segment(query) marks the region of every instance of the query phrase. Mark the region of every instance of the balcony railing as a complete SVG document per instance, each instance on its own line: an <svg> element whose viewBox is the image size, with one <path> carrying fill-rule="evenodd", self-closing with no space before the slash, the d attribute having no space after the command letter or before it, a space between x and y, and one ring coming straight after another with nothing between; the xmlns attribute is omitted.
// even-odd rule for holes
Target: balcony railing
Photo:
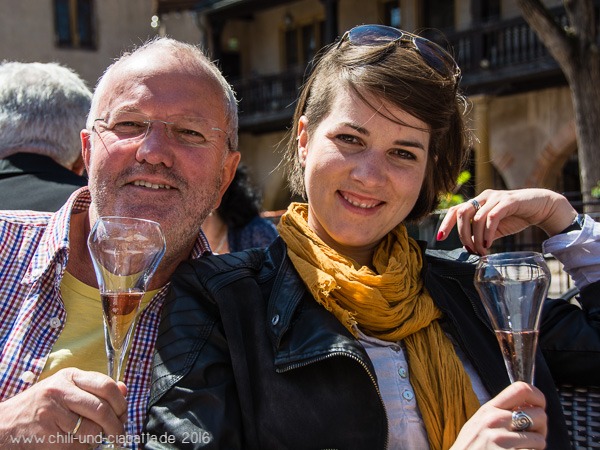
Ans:
<svg viewBox="0 0 600 450"><path fill-rule="evenodd" d="M232 83L240 101L240 128L265 129L280 129L288 126L293 112L298 93L303 81L304 70L300 68L273 75L247 77Z"/></svg>
<svg viewBox="0 0 600 450"><path fill-rule="evenodd" d="M511 19L496 23L482 24L461 32L452 33L447 36L448 41L463 72L462 87L469 93L476 93L491 90L497 92L500 85L505 86L528 80L535 80L542 83L544 77L557 79L563 75L558 65L539 38L522 17ZM562 26L566 26L568 22L564 8L557 8L552 11L555 18Z"/></svg>

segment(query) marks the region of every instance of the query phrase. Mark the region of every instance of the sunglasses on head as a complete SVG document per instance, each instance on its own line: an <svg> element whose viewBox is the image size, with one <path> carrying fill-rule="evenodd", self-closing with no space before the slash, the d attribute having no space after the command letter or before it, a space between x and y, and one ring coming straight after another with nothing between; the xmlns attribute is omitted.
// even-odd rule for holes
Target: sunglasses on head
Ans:
<svg viewBox="0 0 600 450"><path fill-rule="evenodd" d="M392 42L396 43L401 46L415 49L426 63L444 77L452 78L457 85L461 77L461 72L456 62L450 54L439 45L427 39L393 27L382 25L360 25L346 32L339 41L337 49L346 41L355 46L373 46L386 45Z"/></svg>

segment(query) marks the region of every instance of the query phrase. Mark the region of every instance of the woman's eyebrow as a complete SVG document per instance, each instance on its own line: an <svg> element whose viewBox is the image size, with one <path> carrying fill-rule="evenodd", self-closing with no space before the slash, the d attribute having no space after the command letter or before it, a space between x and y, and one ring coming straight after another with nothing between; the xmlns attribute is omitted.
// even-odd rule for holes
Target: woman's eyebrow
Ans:
<svg viewBox="0 0 600 450"><path fill-rule="evenodd" d="M397 140L393 142L395 143L393 144L405 147L409 147L416 148L420 149L424 151L425 149L424 145L419 141L407 140Z"/></svg>
<svg viewBox="0 0 600 450"><path fill-rule="evenodd" d="M395 140L394 143L396 145L407 147L417 148L425 151L424 144L417 140ZM365 128L361 126L351 122L344 122L341 124L347 126L364 135L369 136L370 132Z"/></svg>

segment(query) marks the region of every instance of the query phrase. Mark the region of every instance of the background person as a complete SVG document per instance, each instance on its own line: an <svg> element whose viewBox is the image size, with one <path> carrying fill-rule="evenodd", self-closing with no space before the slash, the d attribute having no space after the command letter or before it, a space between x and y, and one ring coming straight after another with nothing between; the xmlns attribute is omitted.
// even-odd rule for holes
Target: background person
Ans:
<svg viewBox="0 0 600 450"><path fill-rule="evenodd" d="M0 213L0 338L2 344L0 358L0 447L5 448L27 448L23 443L15 443L14 437L46 438L45 449L50 436L72 436L75 443L60 448L87 449L102 430L111 437L123 434L125 420L130 434L139 435L145 416L150 384L150 367L165 288L174 269L184 259L198 257L208 250L208 243L200 230L203 220L216 206L233 177L239 158L237 147L237 103L233 92L214 64L196 47L166 38L158 38L123 56L107 69L96 87L86 127L81 133L82 155L89 178L89 187L75 192L56 214L10 211ZM90 229L99 216L116 215L145 218L159 222L165 234L167 250L149 286L150 293L139 315L124 371L123 383L116 383L107 376L100 297L86 242Z"/></svg>
<svg viewBox="0 0 600 450"><path fill-rule="evenodd" d="M419 219L435 209L440 193L451 191L468 149L468 132L463 121L464 99L457 91L460 69L447 53L429 41L389 27L373 25L354 28L321 54L299 96L287 150L291 185L296 194L306 195L307 203L293 203L278 223L279 238L268 248L204 258L182 264L174 274L157 341L147 431L177 437L176 448L226 448L265 449L294 448L413 448L417 449L568 448L569 441L553 379L582 383L595 381L600 367L598 322L600 282L589 276L580 287L583 310L562 301L547 301L540 346L536 361L536 386L509 381L501 351L473 283L474 267L468 253L424 252L421 246L408 237L404 221ZM447 235L453 217L458 218L462 243L481 252L496 238L535 224L554 237L570 225L577 214L564 197L545 189L501 192L486 191L475 198L482 207L477 211L470 201L453 210L442 231ZM598 254L600 229L587 219L583 230L573 232L561 258L572 252ZM593 274L598 267L597 257L587 257L577 270ZM514 413L525 418L525 426L517 429ZM185 436L205 437L196 445Z"/></svg>
<svg viewBox="0 0 600 450"><path fill-rule="evenodd" d="M56 212L75 190L87 184L87 179L83 176L84 166L81 154L80 132L85 126L85 118L89 111L92 93L77 73L56 63L26 63L5 61L0 66L0 193L0 209L24 209Z"/></svg>
<svg viewBox="0 0 600 450"><path fill-rule="evenodd" d="M239 251L251 248L268 246L277 236L277 230L272 222L261 217L261 198L257 189L252 185L246 166L240 163L233 179L222 199L219 207L209 215L203 223L202 228L211 246L213 252L219 254Z"/></svg>

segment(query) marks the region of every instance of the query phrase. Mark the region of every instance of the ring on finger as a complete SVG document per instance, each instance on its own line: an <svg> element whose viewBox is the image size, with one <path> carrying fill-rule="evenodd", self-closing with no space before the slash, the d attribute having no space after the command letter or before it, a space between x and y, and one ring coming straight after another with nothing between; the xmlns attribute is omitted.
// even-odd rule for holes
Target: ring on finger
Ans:
<svg viewBox="0 0 600 450"><path fill-rule="evenodd" d="M469 202L474 208L476 212L481 208L481 206L479 202L475 199L470 199Z"/></svg>
<svg viewBox="0 0 600 450"><path fill-rule="evenodd" d="M529 428L533 426L533 421L531 417L527 414L521 410L517 410L512 412L512 419L511 423L514 431L525 431L529 429Z"/></svg>
<svg viewBox="0 0 600 450"><path fill-rule="evenodd" d="M70 434L73 435L75 435L78 431L81 426L83 419L83 418L80 414L75 425L73 429Z"/></svg>

